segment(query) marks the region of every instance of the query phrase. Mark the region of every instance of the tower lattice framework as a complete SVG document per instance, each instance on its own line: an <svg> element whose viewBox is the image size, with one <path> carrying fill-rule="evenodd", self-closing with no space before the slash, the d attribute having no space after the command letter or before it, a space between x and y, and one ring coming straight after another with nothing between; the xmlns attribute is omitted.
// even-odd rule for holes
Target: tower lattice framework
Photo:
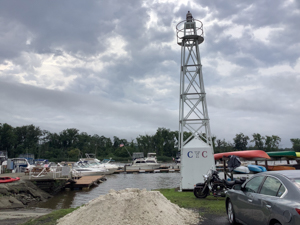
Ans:
<svg viewBox="0 0 300 225"><path fill-rule="evenodd" d="M204 41L203 32L203 25L201 21L192 18L192 16L189 12L187 15L187 20L182 21L176 26L177 32L177 42L181 47L180 89L179 119L179 141L178 150L180 151L187 142L194 138L200 138L210 146L212 146L212 141L209 121L203 77L199 46ZM190 131L191 135L188 135Z"/></svg>

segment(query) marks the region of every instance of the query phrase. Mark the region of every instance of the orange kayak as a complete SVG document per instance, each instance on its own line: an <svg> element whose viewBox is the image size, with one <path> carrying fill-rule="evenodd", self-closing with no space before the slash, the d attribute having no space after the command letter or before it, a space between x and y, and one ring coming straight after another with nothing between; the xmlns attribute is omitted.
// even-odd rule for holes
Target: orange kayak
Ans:
<svg viewBox="0 0 300 225"><path fill-rule="evenodd" d="M0 183L7 183L19 180L21 179L18 177L14 178L10 177L0 177Z"/></svg>
<svg viewBox="0 0 300 225"><path fill-rule="evenodd" d="M268 164L267 169L268 171L272 171L285 170L296 170L296 168L291 166L276 165L270 166Z"/></svg>
<svg viewBox="0 0 300 225"><path fill-rule="evenodd" d="M265 151L259 150L244 150L246 151L242 151L226 152L214 154L214 158L215 160L222 159L224 155L226 157L233 155L243 158L252 160L261 159L270 159L270 157Z"/></svg>

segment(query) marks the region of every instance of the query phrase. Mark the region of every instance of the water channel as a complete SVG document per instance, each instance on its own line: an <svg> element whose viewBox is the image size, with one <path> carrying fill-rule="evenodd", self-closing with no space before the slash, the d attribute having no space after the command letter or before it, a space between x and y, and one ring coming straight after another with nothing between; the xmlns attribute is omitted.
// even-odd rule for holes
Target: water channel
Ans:
<svg viewBox="0 0 300 225"><path fill-rule="evenodd" d="M100 195L104 195L108 193L112 189L118 191L127 188L135 188L151 190L165 188L176 188L180 186L180 178L181 174L177 172L175 173L150 173L128 174L118 174L106 175L107 180L100 184L86 191L82 190L66 190L59 193L50 199L46 202L42 202L37 205L38 208L59 209L68 208L72 208L83 205L91 200L96 198Z"/></svg>

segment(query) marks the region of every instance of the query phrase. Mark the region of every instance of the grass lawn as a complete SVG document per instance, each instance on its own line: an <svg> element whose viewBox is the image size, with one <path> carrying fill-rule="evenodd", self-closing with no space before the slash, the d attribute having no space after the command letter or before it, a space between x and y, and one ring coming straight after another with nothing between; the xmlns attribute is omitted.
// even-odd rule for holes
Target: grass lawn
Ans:
<svg viewBox="0 0 300 225"><path fill-rule="evenodd" d="M216 215L216 216L221 215L226 215L225 198L219 197L221 198L216 198L212 196L209 196L203 199L196 198L192 192L179 192L175 189L160 189L155 191L160 191L165 197L173 203L183 208L194 209L198 211L201 216L205 216L205 214ZM35 219L28 221L22 225L56 225L56 220L75 210L73 207L69 209L62 209L54 211L48 214Z"/></svg>
<svg viewBox="0 0 300 225"><path fill-rule="evenodd" d="M203 199L197 198L194 196L193 192L179 192L174 189L161 189L157 190L159 191L168 199L173 203L176 204L181 207L186 208L199 209L200 215L202 216L206 214L206 213L213 214L222 215L226 215L225 201L225 197L221 197L217 198L212 196L207 196L207 197Z"/></svg>

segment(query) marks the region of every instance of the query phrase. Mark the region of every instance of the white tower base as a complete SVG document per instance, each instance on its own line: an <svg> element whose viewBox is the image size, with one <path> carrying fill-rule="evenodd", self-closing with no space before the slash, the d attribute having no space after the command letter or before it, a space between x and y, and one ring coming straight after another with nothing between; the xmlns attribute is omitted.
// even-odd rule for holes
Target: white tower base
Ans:
<svg viewBox="0 0 300 225"><path fill-rule="evenodd" d="M212 147L206 143L199 139L194 138L184 146L181 150L181 179L180 190L182 191L189 190L193 190L196 183L204 182L203 178L203 174L206 174L209 169L215 169L214 151Z"/></svg>

